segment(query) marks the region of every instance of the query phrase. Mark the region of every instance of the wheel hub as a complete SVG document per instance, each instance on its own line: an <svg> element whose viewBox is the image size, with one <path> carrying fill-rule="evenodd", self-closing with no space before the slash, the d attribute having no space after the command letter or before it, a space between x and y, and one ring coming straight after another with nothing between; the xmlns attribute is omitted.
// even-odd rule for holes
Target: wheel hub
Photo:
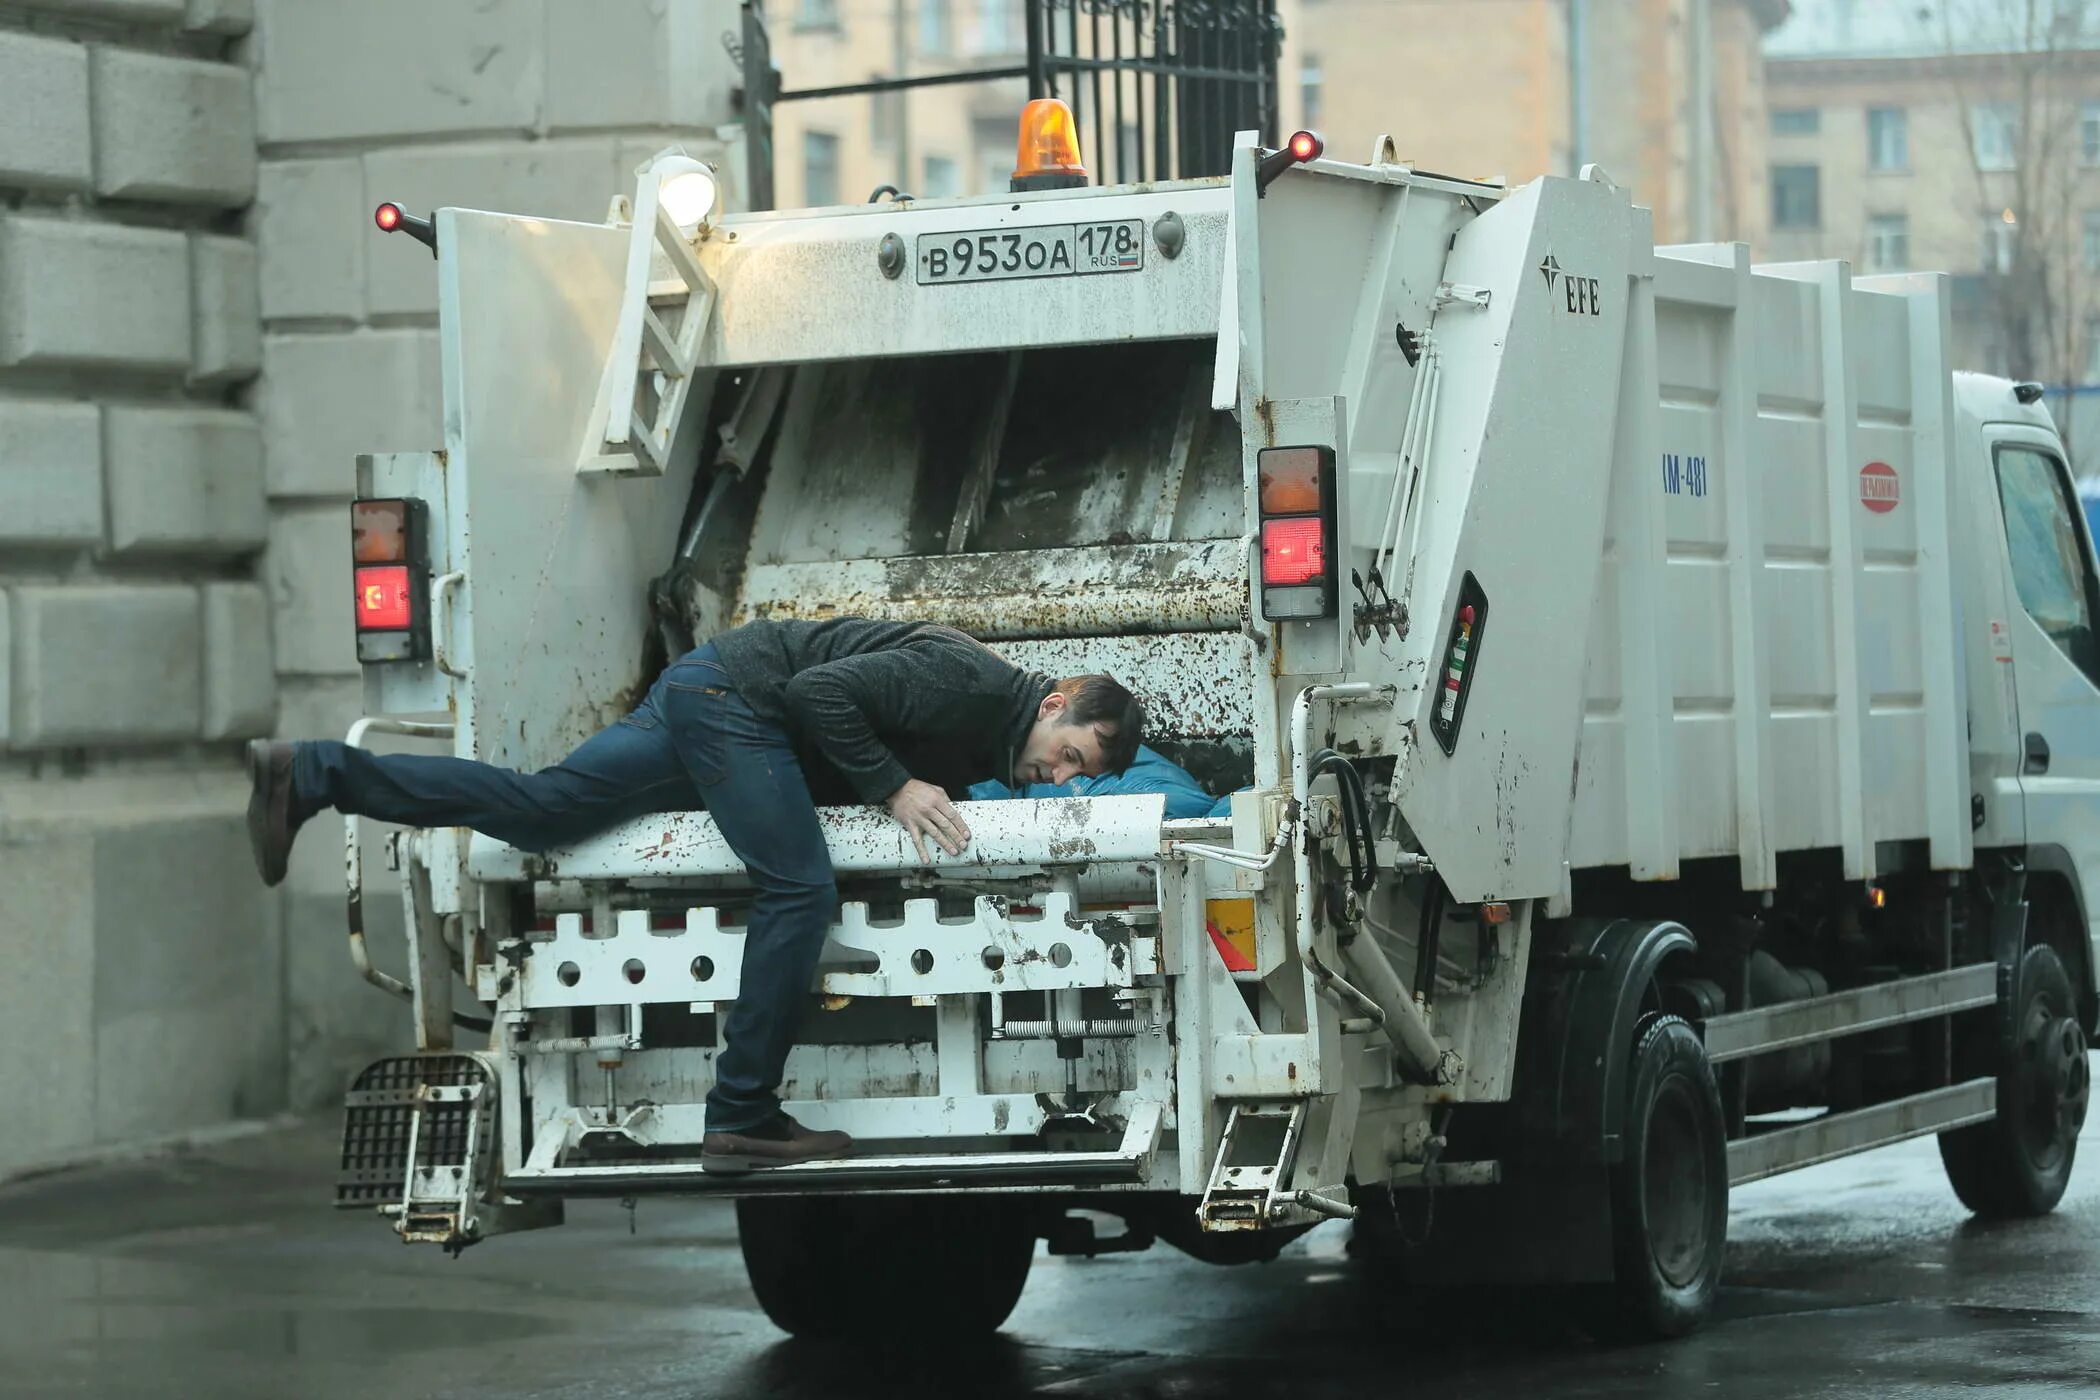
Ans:
<svg viewBox="0 0 2100 1400"><path fill-rule="evenodd" d="M1707 1180L1694 1108L1682 1086L1672 1085L1673 1090L1658 1097L1645 1151L1645 1207L1652 1254L1659 1272L1674 1286L1687 1287L1698 1278L1708 1249L1707 1198L1713 1184Z"/></svg>
<svg viewBox="0 0 2100 1400"><path fill-rule="evenodd" d="M2021 1075L2029 1147L2038 1163L2051 1162L2075 1141L2085 1122L2090 1100L2090 1071L2085 1034L2075 1018L2052 1014L2049 1008L2038 1003L2031 1008L2022 1036Z"/></svg>

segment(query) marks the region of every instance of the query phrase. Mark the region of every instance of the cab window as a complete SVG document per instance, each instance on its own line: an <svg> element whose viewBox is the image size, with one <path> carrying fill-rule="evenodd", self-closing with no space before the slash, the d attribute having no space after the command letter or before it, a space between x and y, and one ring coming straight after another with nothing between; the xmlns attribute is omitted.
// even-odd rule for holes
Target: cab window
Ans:
<svg viewBox="0 0 2100 1400"><path fill-rule="evenodd" d="M2012 569L2020 602L2032 619L2091 681L2100 686L2100 637L2096 637L2094 622L2100 606L2096 598L2092 564L2064 468L2054 457L2033 448L2005 445L1996 454L1998 481Z"/></svg>

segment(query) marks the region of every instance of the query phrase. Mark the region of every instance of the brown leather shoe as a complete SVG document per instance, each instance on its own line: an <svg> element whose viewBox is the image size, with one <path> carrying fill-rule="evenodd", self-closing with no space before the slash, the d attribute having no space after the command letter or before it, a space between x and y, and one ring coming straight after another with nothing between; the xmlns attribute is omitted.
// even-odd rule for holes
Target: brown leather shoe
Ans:
<svg viewBox="0 0 2100 1400"><path fill-rule="evenodd" d="M294 813L292 770L295 746L288 742L251 740L246 747L246 762L251 782L251 795L247 811L247 826L258 871L266 885L275 887L285 878L293 838L306 815Z"/></svg>
<svg viewBox="0 0 2100 1400"><path fill-rule="evenodd" d="M703 1138L701 1162L703 1171L710 1173L741 1173L756 1169L847 1156L853 1151L853 1139L843 1131L807 1129L783 1112L760 1124L735 1132L706 1132Z"/></svg>

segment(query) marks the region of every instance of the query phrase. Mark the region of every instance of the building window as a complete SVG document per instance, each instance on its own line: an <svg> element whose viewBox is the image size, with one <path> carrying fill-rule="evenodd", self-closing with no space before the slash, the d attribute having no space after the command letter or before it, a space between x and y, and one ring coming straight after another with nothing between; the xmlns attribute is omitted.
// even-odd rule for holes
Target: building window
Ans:
<svg viewBox="0 0 2100 1400"><path fill-rule="evenodd" d="M1317 56L1307 55L1301 58L1300 70L1301 126L1305 128L1317 128L1322 125L1324 116L1324 72L1321 60Z"/></svg>
<svg viewBox="0 0 2100 1400"><path fill-rule="evenodd" d="M1878 272L1895 272L1909 270L1909 230L1907 214L1869 216L1866 261L1869 269Z"/></svg>
<svg viewBox="0 0 2100 1400"><path fill-rule="evenodd" d="M839 140L835 134L816 131L805 131L803 138L804 172L804 203L806 207L819 207L839 204Z"/></svg>
<svg viewBox="0 0 2100 1400"><path fill-rule="evenodd" d="M839 27L838 0L797 0L793 25L799 29L835 29Z"/></svg>
<svg viewBox="0 0 2100 1400"><path fill-rule="evenodd" d="M978 184L975 193L1002 193L1009 191L1017 154L1015 128L1010 122L1003 120L979 120L973 123L973 143Z"/></svg>
<svg viewBox="0 0 2100 1400"><path fill-rule="evenodd" d="M2082 261L2086 272L2100 273L2100 208L2086 210L2083 215L2082 238Z"/></svg>
<svg viewBox="0 0 2100 1400"><path fill-rule="evenodd" d="M2019 131L2017 111L2012 104L2004 103L1981 104L1971 112L1971 125L1974 157L1977 167L1984 171L2008 171L2016 168Z"/></svg>
<svg viewBox="0 0 2100 1400"><path fill-rule="evenodd" d="M919 0L918 13L918 50L922 55L943 56L952 53L952 43L949 0Z"/></svg>
<svg viewBox="0 0 2100 1400"><path fill-rule="evenodd" d="M1908 141L1907 112L1900 108L1872 108L1867 112L1869 156L1869 169L1879 172L1904 172L1910 168Z"/></svg>
<svg viewBox="0 0 2100 1400"><path fill-rule="evenodd" d="M1773 227L1783 229L1814 229L1820 226L1819 167L1811 165L1775 165L1771 169L1772 217Z"/></svg>
<svg viewBox="0 0 2100 1400"><path fill-rule="evenodd" d="M978 0L977 50L985 54L1001 54L1017 52L1024 48L1018 0Z"/></svg>
<svg viewBox="0 0 2100 1400"><path fill-rule="evenodd" d="M922 186L919 192L923 198L942 199L957 197L961 194L960 172L957 162L950 157L930 155L924 158Z"/></svg>
<svg viewBox="0 0 2100 1400"><path fill-rule="evenodd" d="M886 145L894 144L897 139L905 94L900 91L870 94L871 121L870 126L872 141ZM871 74L870 81L878 80L882 75Z"/></svg>
<svg viewBox="0 0 2100 1400"><path fill-rule="evenodd" d="M2081 108L2080 141L2082 163L2087 166L2100 166L2100 102L2087 102Z"/></svg>
<svg viewBox="0 0 2100 1400"><path fill-rule="evenodd" d="M1987 273L2008 274L2013 270L2017 245L2018 225L2011 209L1985 215L1983 223L1982 270Z"/></svg>
<svg viewBox="0 0 2100 1400"><path fill-rule="evenodd" d="M1770 131L1773 136L1801 136L1818 134L1820 123L1820 111L1815 108L1773 109L1770 114Z"/></svg>

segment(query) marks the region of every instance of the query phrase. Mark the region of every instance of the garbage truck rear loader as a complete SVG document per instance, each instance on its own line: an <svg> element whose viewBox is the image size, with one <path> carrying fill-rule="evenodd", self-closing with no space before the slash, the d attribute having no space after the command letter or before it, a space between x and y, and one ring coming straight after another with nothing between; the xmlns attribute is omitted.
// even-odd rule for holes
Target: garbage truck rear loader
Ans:
<svg viewBox="0 0 2100 1400"><path fill-rule="evenodd" d="M1229 179L679 220L659 168L605 227L444 208L436 214L447 434L442 450L363 459L361 519L402 522L357 567L402 569L398 606L359 615L371 728L447 734L456 753L529 770L609 723L676 649L747 619L856 614L950 622L1037 671L1114 673L1149 706L1148 741L1230 801L1218 817L1169 822L1156 795L973 803L969 850L923 863L880 810L823 809L843 901L782 1088L791 1113L859 1140L855 1157L731 1176L701 1171L702 1104L738 980L749 882L704 811L648 816L569 849L527 853L457 829L397 833L411 967L396 979L362 951L363 850L349 822L352 942L365 974L411 1001L416 1049L372 1066L350 1093L339 1200L447 1248L558 1220L565 1198L732 1195L758 1300L789 1331L886 1328L906 1306L973 1329L1001 1324L1035 1254L1173 1245L1217 1263L1263 1259L1318 1222L1352 1218L1373 1254L1428 1281L1531 1277L1599 1287L1625 1325L1665 1335L1694 1326L1717 1287L1731 1184L1934 1132L1958 1194L1983 1214L2037 1214L2061 1195L2084 1108L2100 877L2100 722L2093 555L2051 426L2025 387L1950 372L1944 277L1854 277L1842 262L1753 267L1741 245L1656 248L1649 214L1596 169L1511 190L1242 140Z"/></svg>

